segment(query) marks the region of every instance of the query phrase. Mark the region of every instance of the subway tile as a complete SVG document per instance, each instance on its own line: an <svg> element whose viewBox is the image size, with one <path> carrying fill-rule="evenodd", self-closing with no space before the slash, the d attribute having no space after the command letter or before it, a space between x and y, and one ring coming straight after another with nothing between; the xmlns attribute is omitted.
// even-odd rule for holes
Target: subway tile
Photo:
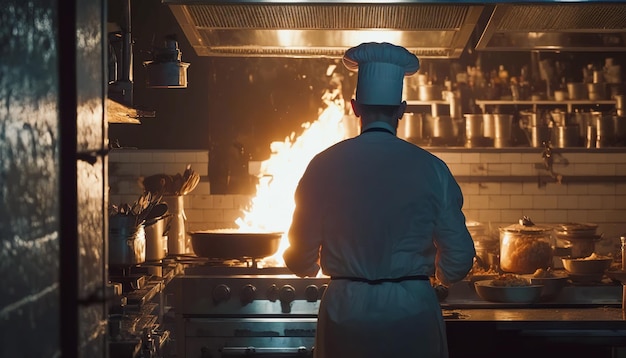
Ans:
<svg viewBox="0 0 626 358"><path fill-rule="evenodd" d="M615 198L615 209L619 210L623 210L626 209L626 195L617 195L613 198ZM622 222L623 220L626 224L626 213L624 213L623 215Z"/></svg>
<svg viewBox="0 0 626 358"><path fill-rule="evenodd" d="M471 174L470 164L454 164L450 166L451 173L455 176L466 176Z"/></svg>
<svg viewBox="0 0 626 358"><path fill-rule="evenodd" d="M497 222L501 221L501 212L502 211L498 210L486 209L488 210L482 210L480 211L478 221L481 222L492 222L497 221Z"/></svg>
<svg viewBox="0 0 626 358"><path fill-rule="evenodd" d="M243 217L243 213L241 210L235 209L225 209L224 212L224 221L233 222L231 223L236 223L236 220Z"/></svg>
<svg viewBox="0 0 626 358"><path fill-rule="evenodd" d="M626 164L624 163L619 163L615 164L615 174L618 175L622 176L626 175Z"/></svg>
<svg viewBox="0 0 626 358"><path fill-rule="evenodd" d="M520 183L510 182L502 182L504 183L500 183L500 193L503 194L513 195L517 195L522 193L522 187Z"/></svg>
<svg viewBox="0 0 626 358"><path fill-rule="evenodd" d="M500 218L503 223L508 223L506 224L501 224L498 226L504 227L513 224L517 224L520 218L524 215L523 212L517 209L509 209L507 210L502 210L501 212L501 216Z"/></svg>
<svg viewBox="0 0 626 358"><path fill-rule="evenodd" d="M590 222L589 218L589 214L590 210L584 209L579 209L577 210L567 210L567 218L568 222Z"/></svg>
<svg viewBox="0 0 626 358"><path fill-rule="evenodd" d="M253 196L247 195L234 195L233 198L233 207L239 210L247 209L251 204L251 199L252 201Z"/></svg>
<svg viewBox="0 0 626 358"><path fill-rule="evenodd" d="M548 185L543 186L539 186L537 182L525 182L523 183L522 184L522 193L525 195L543 195L549 192L547 186ZM549 185L553 185L555 184L551 184Z"/></svg>
<svg viewBox="0 0 626 358"><path fill-rule="evenodd" d="M499 153L480 153L480 162L483 163L501 163L501 154Z"/></svg>
<svg viewBox="0 0 626 358"><path fill-rule="evenodd" d="M188 222L203 222L205 221L204 214L204 210L200 209L193 209L185 208L185 215L187 219Z"/></svg>
<svg viewBox="0 0 626 358"><path fill-rule="evenodd" d="M527 209L532 208L533 200L533 196L529 195L510 195L510 205L509 207L513 209Z"/></svg>
<svg viewBox="0 0 626 358"><path fill-rule="evenodd" d="M489 200L488 208L491 209L507 209L511 207L511 201L510 196L506 195L490 195L488 196Z"/></svg>
<svg viewBox="0 0 626 358"><path fill-rule="evenodd" d="M567 185L567 194L570 195L586 195L589 193L589 189L588 184L582 183L573 183Z"/></svg>
<svg viewBox="0 0 626 358"><path fill-rule="evenodd" d="M140 166L140 174L143 176L149 176L151 175L164 173L164 165L161 163L141 163Z"/></svg>
<svg viewBox="0 0 626 358"><path fill-rule="evenodd" d="M181 163L183 166L183 171L187 164L194 163L197 161L197 153L195 152L191 152L181 151L175 153L176 161L177 163Z"/></svg>
<svg viewBox="0 0 626 358"><path fill-rule="evenodd" d="M175 163L176 161L176 156L174 152L166 151L161 151L153 154L153 157L155 162L164 163Z"/></svg>
<svg viewBox="0 0 626 358"><path fill-rule="evenodd" d="M518 164L522 163L522 154L520 153L502 153L501 152L499 161L502 163Z"/></svg>
<svg viewBox="0 0 626 358"><path fill-rule="evenodd" d="M619 220L623 220L622 213L617 212L613 210L589 210L588 215L588 221L593 223L610 222L614 222Z"/></svg>
<svg viewBox="0 0 626 358"><path fill-rule="evenodd" d="M439 153L432 153L436 156L448 164L457 163L462 163L461 159L461 155L460 153L446 152L443 152Z"/></svg>
<svg viewBox="0 0 626 358"><path fill-rule="evenodd" d="M487 164L477 163L479 164L470 164L470 175L474 175L481 176L488 175L487 166Z"/></svg>
<svg viewBox="0 0 626 358"><path fill-rule="evenodd" d="M131 163L148 163L153 161L153 157L152 153L140 151L141 150L138 150L132 153L129 153L128 162Z"/></svg>
<svg viewBox="0 0 626 358"><path fill-rule="evenodd" d="M178 162L172 162L170 163L165 163L161 164L162 168L161 169L161 173L163 173L169 175L183 174L186 169L187 164L186 163Z"/></svg>
<svg viewBox="0 0 626 358"><path fill-rule="evenodd" d="M234 208L234 204L233 197L232 195L212 195L213 204L213 208L228 209L232 209Z"/></svg>
<svg viewBox="0 0 626 358"><path fill-rule="evenodd" d="M578 209L579 207L579 196L577 195L560 195L557 199L557 208L560 209Z"/></svg>
<svg viewBox="0 0 626 358"><path fill-rule="evenodd" d="M568 222L567 211L565 210L546 210L545 215L545 222L548 223L563 223Z"/></svg>
<svg viewBox="0 0 626 358"><path fill-rule="evenodd" d="M626 194L626 182L622 182L624 183L616 183L615 186L615 193L619 195Z"/></svg>
<svg viewBox="0 0 626 358"><path fill-rule="evenodd" d="M478 153L462 153L460 163L466 164L479 163L480 163L480 154Z"/></svg>
<svg viewBox="0 0 626 358"><path fill-rule="evenodd" d="M535 224L539 224L544 223L547 221L546 216L546 210L542 209L526 209L522 215L525 216L529 217Z"/></svg>
<svg viewBox="0 0 626 358"><path fill-rule="evenodd" d="M554 195L535 195L531 197L534 199L532 200L534 209L535 208L550 209L554 209L558 207L557 202L557 197Z"/></svg>
<svg viewBox="0 0 626 358"><path fill-rule="evenodd" d="M507 176L511 175L511 164L502 164L490 163L487 165L487 169L488 175L494 176L503 176L501 175Z"/></svg>
<svg viewBox="0 0 626 358"><path fill-rule="evenodd" d="M468 208L475 209L485 209L489 207L489 201L487 197L483 195L467 195L465 198L465 203Z"/></svg>
<svg viewBox="0 0 626 358"><path fill-rule="evenodd" d="M462 191L463 195L476 195L480 193L479 184L477 183L459 183L459 185Z"/></svg>
<svg viewBox="0 0 626 358"><path fill-rule="evenodd" d="M223 222L224 220L224 209L204 209L204 213L203 217L206 222Z"/></svg>
<svg viewBox="0 0 626 358"><path fill-rule="evenodd" d="M543 161L541 154L542 153L521 153L520 163L527 163L531 164L538 163L542 163Z"/></svg>
<svg viewBox="0 0 626 358"><path fill-rule="evenodd" d="M480 183L478 184L479 190L479 194L482 195L497 195L501 194L501 183L497 183L490 182L486 183Z"/></svg>
<svg viewBox="0 0 626 358"><path fill-rule="evenodd" d="M206 181L202 181L202 177L201 180L191 193L191 195L210 195L210 182Z"/></svg>
<svg viewBox="0 0 626 358"><path fill-rule="evenodd" d="M136 163L129 163L122 162L118 163L109 163L109 176L112 177L127 176L131 176L138 177L140 174L140 166Z"/></svg>
<svg viewBox="0 0 626 358"><path fill-rule="evenodd" d="M512 163L510 166L511 173L510 174L514 176L518 176L533 175L535 174L534 167L528 163Z"/></svg>
<svg viewBox="0 0 626 358"><path fill-rule="evenodd" d="M215 196L207 195L197 195L193 194L188 196L192 197L191 198L191 206L195 209L211 209L215 207L213 201L213 200Z"/></svg>
<svg viewBox="0 0 626 358"><path fill-rule="evenodd" d="M590 196L601 195L614 195L616 191L616 187L614 183L590 183L592 184L588 184L588 193Z"/></svg>

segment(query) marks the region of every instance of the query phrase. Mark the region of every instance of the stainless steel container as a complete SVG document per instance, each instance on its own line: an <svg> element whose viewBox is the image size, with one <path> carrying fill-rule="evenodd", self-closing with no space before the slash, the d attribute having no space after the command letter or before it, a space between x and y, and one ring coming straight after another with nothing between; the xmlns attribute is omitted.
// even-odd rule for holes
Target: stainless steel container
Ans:
<svg viewBox="0 0 626 358"><path fill-rule="evenodd" d="M512 127L513 116L508 114L493 114L494 128L494 147L499 148L506 147L510 146Z"/></svg>
<svg viewBox="0 0 626 358"><path fill-rule="evenodd" d="M418 99L421 101L426 101L443 100L443 90L442 86L438 85L434 85L418 85Z"/></svg>
<svg viewBox="0 0 626 358"><path fill-rule="evenodd" d="M538 126L536 127L530 127L531 145L532 147L537 148L543 147L546 142L550 141L551 137L551 128L546 126Z"/></svg>
<svg viewBox="0 0 626 358"><path fill-rule="evenodd" d="M588 91L586 86L585 83L568 83L567 86L569 100L585 100L589 98Z"/></svg>
<svg viewBox="0 0 626 358"><path fill-rule="evenodd" d="M145 232L143 224L137 225L135 215L115 215L110 217L109 222L108 244L109 254L109 259L108 261L110 266L130 266L145 262L146 252L146 243Z"/></svg>
<svg viewBox="0 0 626 358"><path fill-rule="evenodd" d="M419 113L405 113L402 118L398 123L397 134L398 137L409 141L420 139L422 138L422 132L423 128L422 115Z"/></svg>
<svg viewBox="0 0 626 358"><path fill-rule="evenodd" d="M580 134L578 125L572 125L570 126L563 126L553 127L551 131L551 141L553 146L557 148L577 147L581 146Z"/></svg>

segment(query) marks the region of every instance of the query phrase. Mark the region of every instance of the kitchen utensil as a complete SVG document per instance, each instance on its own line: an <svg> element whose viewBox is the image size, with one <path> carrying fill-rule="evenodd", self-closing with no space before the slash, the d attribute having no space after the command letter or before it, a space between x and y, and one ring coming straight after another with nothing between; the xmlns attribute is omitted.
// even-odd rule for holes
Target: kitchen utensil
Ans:
<svg viewBox="0 0 626 358"><path fill-rule="evenodd" d="M263 258L273 255L278 249L283 233L277 232L240 232L228 230L206 230L204 231L194 231L190 232L193 251L198 256L203 257L225 259L258 258Z"/></svg>
<svg viewBox="0 0 626 358"><path fill-rule="evenodd" d="M482 298L488 301L504 303L534 303L540 300L543 287L542 285L533 284L526 286L496 286L492 285L492 280L484 280L475 282L476 293Z"/></svg>
<svg viewBox="0 0 626 358"><path fill-rule="evenodd" d="M163 259L165 256L165 249L164 226L165 219L161 216L156 219L150 224L145 226L146 248L146 261L154 261Z"/></svg>
<svg viewBox="0 0 626 358"><path fill-rule="evenodd" d="M149 210L145 216L144 220L145 222L145 226L149 226L150 225L158 220L166 214L168 210L168 207L166 203L157 203Z"/></svg>

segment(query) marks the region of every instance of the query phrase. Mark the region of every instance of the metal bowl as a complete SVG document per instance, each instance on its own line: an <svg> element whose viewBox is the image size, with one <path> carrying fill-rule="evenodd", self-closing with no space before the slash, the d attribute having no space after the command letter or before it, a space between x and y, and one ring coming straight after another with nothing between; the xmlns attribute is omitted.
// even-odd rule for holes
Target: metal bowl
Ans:
<svg viewBox="0 0 626 358"><path fill-rule="evenodd" d="M613 260L612 258L596 258L592 259L586 258L562 258L563 266L569 273L574 274L583 275L596 274L603 274L610 266Z"/></svg>
<svg viewBox="0 0 626 358"><path fill-rule="evenodd" d="M541 277L533 277L533 275L525 275L524 277L528 279L532 285L539 285L543 286L541 294L541 301L548 301L554 299L562 290L566 286L568 282L568 276Z"/></svg>
<svg viewBox="0 0 626 358"><path fill-rule="evenodd" d="M527 286L496 286L492 285L492 280L475 281L475 288L478 295L485 300L493 302L508 303L533 303L540 300L543 287L543 285L536 285L532 284Z"/></svg>

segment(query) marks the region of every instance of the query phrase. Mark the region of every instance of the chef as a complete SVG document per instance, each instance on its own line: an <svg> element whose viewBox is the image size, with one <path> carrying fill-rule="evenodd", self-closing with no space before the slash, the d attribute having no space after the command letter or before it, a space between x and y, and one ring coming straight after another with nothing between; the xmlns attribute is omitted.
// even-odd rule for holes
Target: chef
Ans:
<svg viewBox="0 0 626 358"><path fill-rule="evenodd" d="M462 210L463 198L460 188L444 162L421 148L396 137L396 128L408 104L402 100L403 77L416 73L419 68L418 58L402 47L386 43L370 42L351 48L344 54L343 63L350 70L358 72L356 98L352 100L352 108L362 123L360 136L337 143L314 157L300 180L295 193L296 206L288 235L291 246L284 253L285 264L300 277L316 276L320 270L332 278L320 304L314 353L317 358L376 357L447 357L448 353L444 321L436 294L429 280L434 274L445 286L463 279L472 267L475 251Z"/></svg>

